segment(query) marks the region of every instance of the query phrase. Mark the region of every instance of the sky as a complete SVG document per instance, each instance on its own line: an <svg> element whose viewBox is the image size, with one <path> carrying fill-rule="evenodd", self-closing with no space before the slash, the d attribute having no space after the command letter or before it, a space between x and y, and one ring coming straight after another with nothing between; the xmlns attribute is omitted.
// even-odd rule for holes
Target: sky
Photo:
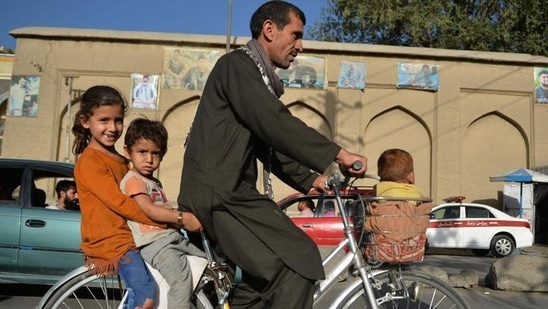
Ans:
<svg viewBox="0 0 548 309"><path fill-rule="evenodd" d="M231 35L250 37L249 21L252 14L265 0L109 0L7 0L1 4L3 14L0 20L0 45L15 50L16 41L8 32L23 27L47 27L80 28L131 31L144 31L195 34L227 35L229 5L231 1L232 10ZM305 37L309 27L315 23L319 16L322 8L326 6L327 0L291 0L290 2L301 8L305 14L307 21L305 28Z"/></svg>

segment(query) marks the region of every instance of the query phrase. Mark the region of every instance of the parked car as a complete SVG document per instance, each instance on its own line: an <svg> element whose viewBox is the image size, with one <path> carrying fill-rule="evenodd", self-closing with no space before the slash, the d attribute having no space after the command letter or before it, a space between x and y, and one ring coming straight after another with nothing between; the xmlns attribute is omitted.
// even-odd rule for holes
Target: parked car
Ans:
<svg viewBox="0 0 548 309"><path fill-rule="evenodd" d="M336 202L334 193L326 194L313 190L306 194L298 193L293 194L277 202L279 206L289 216L294 223L304 231L307 235L311 237L318 246L333 246L338 245L341 240L345 238L343 231L343 225L342 220L337 210L333 216L327 212L335 208ZM358 195L369 195L372 191L372 187L359 187L352 190L341 190L341 198L347 209L352 215L355 208L352 203L358 198ZM314 217L299 217L299 212L297 208L298 202L304 200L312 200L315 205Z"/></svg>
<svg viewBox="0 0 548 309"><path fill-rule="evenodd" d="M481 204L471 203L463 203L461 197L461 201L446 203L434 206L430 214L430 222L427 231L428 246L438 248L460 248L471 249L476 255L485 255L490 252L496 257L503 257L511 255L515 248L533 246L533 236L530 223L527 219L513 217L493 207Z"/></svg>
<svg viewBox="0 0 548 309"><path fill-rule="evenodd" d="M68 163L18 159L0 159L0 283L53 284L62 276L83 263L83 255L79 248L80 244L80 225L81 217L79 211L47 209L46 204L54 203L56 199L55 184L60 180L74 180L73 171L75 165Z"/></svg>

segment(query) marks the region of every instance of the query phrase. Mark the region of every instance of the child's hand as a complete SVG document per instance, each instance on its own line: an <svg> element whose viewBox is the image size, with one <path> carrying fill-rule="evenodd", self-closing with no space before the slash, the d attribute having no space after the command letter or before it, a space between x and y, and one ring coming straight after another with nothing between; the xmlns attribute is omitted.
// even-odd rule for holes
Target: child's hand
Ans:
<svg viewBox="0 0 548 309"><path fill-rule="evenodd" d="M200 222L195 216L193 213L189 212L184 212L183 215L183 228L188 231L193 232L199 232L203 231L203 228Z"/></svg>

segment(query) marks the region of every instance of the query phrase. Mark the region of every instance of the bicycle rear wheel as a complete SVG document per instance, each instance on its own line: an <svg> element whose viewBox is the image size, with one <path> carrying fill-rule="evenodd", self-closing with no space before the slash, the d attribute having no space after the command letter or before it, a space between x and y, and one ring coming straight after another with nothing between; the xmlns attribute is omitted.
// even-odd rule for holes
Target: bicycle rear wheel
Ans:
<svg viewBox="0 0 548 309"><path fill-rule="evenodd" d="M81 267L71 272L51 288L44 296L36 308L39 309L74 308L87 309L92 308L111 309L122 308L123 297L125 293L125 287L123 283L117 275L100 277L92 274L85 267ZM201 290L193 295L193 308L198 309L212 309L214 308L204 293Z"/></svg>
<svg viewBox="0 0 548 309"><path fill-rule="evenodd" d="M399 277L397 272L384 272L373 277L376 282L374 288L374 292L377 302L379 308L388 309L416 309L420 308L455 309L467 309L468 305L462 296L451 286L446 283L423 272L406 270L399 272ZM339 309L368 308L368 303L366 294L362 282L346 295L337 307Z"/></svg>

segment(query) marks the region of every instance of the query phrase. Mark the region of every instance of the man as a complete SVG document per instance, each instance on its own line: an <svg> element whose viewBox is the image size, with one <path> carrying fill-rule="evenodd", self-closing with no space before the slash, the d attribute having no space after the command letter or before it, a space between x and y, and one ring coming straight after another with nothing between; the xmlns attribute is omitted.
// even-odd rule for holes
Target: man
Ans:
<svg viewBox="0 0 548 309"><path fill-rule="evenodd" d="M207 54L201 53L198 57L197 61L197 65L191 68L183 78L181 83L183 84L185 89L194 90L203 90L205 84L207 80L209 73L209 60Z"/></svg>
<svg viewBox="0 0 548 309"><path fill-rule="evenodd" d="M315 216L314 211L315 207L313 201L308 199L309 200L303 200L299 201L297 205L298 209L300 212L299 217L313 217Z"/></svg>
<svg viewBox="0 0 548 309"><path fill-rule="evenodd" d="M292 4L282 1L267 1L252 15L250 26L253 39L244 47L220 57L209 76L188 138L178 202L182 209L189 208L200 220L208 236L217 243L230 263L242 268L242 279L234 291L231 303L232 308L312 308L315 281L324 277L320 254L314 242L290 220L267 194L261 194L257 188L257 158L280 179L297 190L306 193L313 187L326 193L325 182L327 177L312 171L324 172L334 160L345 173L360 177L366 173L367 158L349 152L335 144L294 116L278 98L283 92L283 85L274 72L275 67L286 69L302 49L303 26L306 20L303 12ZM357 172L350 168L355 161L361 162L362 166Z"/></svg>
<svg viewBox="0 0 548 309"><path fill-rule="evenodd" d="M133 94L133 100L132 107L137 108L155 109L155 101L157 96L157 92L154 84L149 82L149 75L144 75L141 82L134 87Z"/></svg>
<svg viewBox="0 0 548 309"><path fill-rule="evenodd" d="M535 94L536 102L541 103L548 103L548 69L542 69L538 74L538 78L539 84L536 88L535 90Z"/></svg>
<svg viewBox="0 0 548 309"><path fill-rule="evenodd" d="M61 180L56 185L55 189L57 196L57 200L55 204L45 207L49 209L64 210L79 210L78 195L76 187L76 183L73 181L65 180Z"/></svg>
<svg viewBox="0 0 548 309"><path fill-rule="evenodd" d="M8 115L13 116L23 116L23 105L28 94L27 78L20 76L17 82L17 84L13 84L10 89L10 105Z"/></svg>

